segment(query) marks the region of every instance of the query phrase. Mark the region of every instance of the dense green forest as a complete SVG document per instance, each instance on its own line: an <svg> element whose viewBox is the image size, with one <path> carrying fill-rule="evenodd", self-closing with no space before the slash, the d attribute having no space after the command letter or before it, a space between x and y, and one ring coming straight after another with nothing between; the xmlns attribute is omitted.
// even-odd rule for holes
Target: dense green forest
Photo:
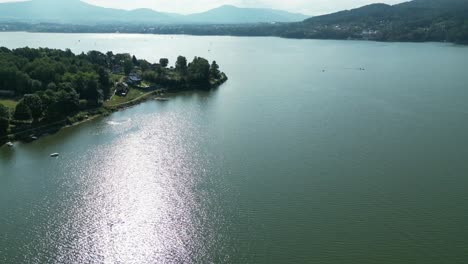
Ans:
<svg viewBox="0 0 468 264"><path fill-rule="evenodd" d="M349 39L387 41L409 41L418 42L427 41L450 42L468 44L468 0L415 0L396 5L374 4L359 8L311 18L301 22L291 23L274 23L207 25L196 24L182 25L152 25L148 24L130 25L113 24L91 26L79 25L10 23L1 25L0 29L13 31L18 30L45 32L96 32L112 33L116 32L127 33L160 34L224 35L243 36L276 36L290 38L329 39Z"/></svg>
<svg viewBox="0 0 468 264"><path fill-rule="evenodd" d="M283 36L302 38L358 39L367 39L383 41L446 41L460 43L468 43L468 0L415 0L396 5L374 4L347 11L311 18L299 23L295 23L282 26L278 33Z"/></svg>
<svg viewBox="0 0 468 264"><path fill-rule="evenodd" d="M131 79L129 75L146 83L147 87L163 87L167 90L194 89L205 89L218 85L227 79L225 75L219 71L219 67L216 62L209 63L205 58L195 57L190 64L185 57L179 56L174 67L168 68L169 60L164 58L158 63L152 63L127 54L114 54L110 52L104 53L93 51L76 55L69 50L20 48L12 50L0 47L0 138L8 133L9 128L13 123L17 127L28 127L47 124L72 116L89 109L99 109L105 101L114 96L116 83L122 83Z"/></svg>

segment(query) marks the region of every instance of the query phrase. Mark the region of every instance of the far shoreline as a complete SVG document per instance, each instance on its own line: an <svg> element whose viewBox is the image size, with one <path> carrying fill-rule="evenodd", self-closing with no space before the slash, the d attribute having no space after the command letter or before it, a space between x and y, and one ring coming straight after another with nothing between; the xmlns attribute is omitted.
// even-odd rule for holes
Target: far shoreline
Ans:
<svg viewBox="0 0 468 264"><path fill-rule="evenodd" d="M100 34L117 35L139 35L146 36L144 35L165 36L176 36L199 37L221 37L244 38L271 38L289 40L308 41L312 40L317 41L337 41L356 42L360 42L400 44L442 44L458 46L463 47L468 47L468 43L461 43L445 41L396 41L386 40L364 39L356 39L334 38L306 38L290 37L271 35L246 35L224 34L197 34L159 33L153 33L131 32L68 32L46 31L39 31L17 30L3 30L5 31L0 31L0 33L16 33L39 34L53 34L68 35L66 34L75 35L81 34L92 35Z"/></svg>

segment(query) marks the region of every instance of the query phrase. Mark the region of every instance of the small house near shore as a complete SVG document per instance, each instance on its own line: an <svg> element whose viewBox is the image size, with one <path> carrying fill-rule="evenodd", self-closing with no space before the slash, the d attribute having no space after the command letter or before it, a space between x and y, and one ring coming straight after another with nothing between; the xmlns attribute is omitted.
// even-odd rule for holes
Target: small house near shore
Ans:
<svg viewBox="0 0 468 264"><path fill-rule="evenodd" d="M134 73L130 74L127 78L127 84L130 85L138 85L140 84L142 80L140 76Z"/></svg>
<svg viewBox="0 0 468 264"><path fill-rule="evenodd" d="M121 96L125 96L127 95L129 90L129 86L125 83L124 82L120 82L116 84L116 89L115 94Z"/></svg>

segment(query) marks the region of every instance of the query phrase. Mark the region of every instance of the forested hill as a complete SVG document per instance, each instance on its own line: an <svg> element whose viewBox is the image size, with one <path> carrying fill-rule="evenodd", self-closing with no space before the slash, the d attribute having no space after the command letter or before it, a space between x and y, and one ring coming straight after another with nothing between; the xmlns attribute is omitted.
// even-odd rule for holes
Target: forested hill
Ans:
<svg viewBox="0 0 468 264"><path fill-rule="evenodd" d="M384 4L374 4L351 10L343 11L327 15L314 17L306 20L304 22L285 25L278 33L283 36L303 38L364 39L387 41L447 41L463 43L468 43L468 0L415 0L391 6Z"/></svg>

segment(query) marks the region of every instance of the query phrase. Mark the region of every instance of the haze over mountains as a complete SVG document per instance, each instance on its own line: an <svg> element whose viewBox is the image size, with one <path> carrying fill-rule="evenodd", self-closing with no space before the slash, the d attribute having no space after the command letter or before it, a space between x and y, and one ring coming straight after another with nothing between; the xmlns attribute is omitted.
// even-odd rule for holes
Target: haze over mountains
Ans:
<svg viewBox="0 0 468 264"><path fill-rule="evenodd" d="M101 7L92 5L78 0L31 0L33 1L5 3L0 4L0 21L17 22L38 22L61 23L87 24L110 23L128 23L137 24L141 23L164 24L189 24L196 23L219 24L263 23L276 22L294 22L301 21L309 17L307 16L278 10L255 8L240 8L228 5L223 6L205 12L188 15L183 15L172 13L157 12L151 9L136 9L131 11Z"/></svg>
<svg viewBox="0 0 468 264"><path fill-rule="evenodd" d="M468 44L468 0L414 0L395 5L373 4L350 10L304 19L306 16L268 9L252 9L224 6L202 13L187 16L168 13L160 13L147 9L140 9L129 11L97 7L75 0L33 0L33 2L0 4L0 30L5 31L64 32L85 33L112 33L116 32L127 33L208 35L257 36L274 36L290 38L374 40L379 41L438 41ZM51 23L14 23L19 22L53 22ZM267 23L275 21L287 23Z"/></svg>

